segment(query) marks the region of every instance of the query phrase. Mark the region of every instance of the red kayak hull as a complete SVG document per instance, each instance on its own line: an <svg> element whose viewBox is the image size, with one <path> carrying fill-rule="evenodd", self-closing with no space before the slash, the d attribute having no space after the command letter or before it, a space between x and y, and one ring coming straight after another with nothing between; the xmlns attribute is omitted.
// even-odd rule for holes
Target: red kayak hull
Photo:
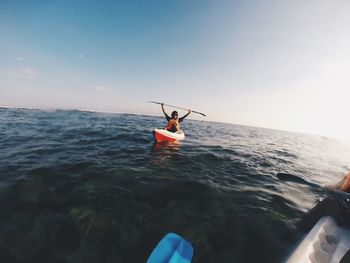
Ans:
<svg viewBox="0 0 350 263"><path fill-rule="evenodd" d="M167 131L163 129L154 129L153 132L154 137L157 142L173 142L175 141L184 139L184 134L181 130L179 133L174 133Z"/></svg>

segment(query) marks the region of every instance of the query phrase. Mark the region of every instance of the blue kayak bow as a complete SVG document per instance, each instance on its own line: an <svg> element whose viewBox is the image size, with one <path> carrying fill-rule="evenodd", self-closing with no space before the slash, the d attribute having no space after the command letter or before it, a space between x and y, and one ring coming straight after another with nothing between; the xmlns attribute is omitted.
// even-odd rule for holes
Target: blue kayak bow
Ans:
<svg viewBox="0 0 350 263"><path fill-rule="evenodd" d="M174 233L170 233L165 236L160 241L152 252L148 259L146 263L190 263L193 253L193 249L190 243L184 239L180 236Z"/></svg>

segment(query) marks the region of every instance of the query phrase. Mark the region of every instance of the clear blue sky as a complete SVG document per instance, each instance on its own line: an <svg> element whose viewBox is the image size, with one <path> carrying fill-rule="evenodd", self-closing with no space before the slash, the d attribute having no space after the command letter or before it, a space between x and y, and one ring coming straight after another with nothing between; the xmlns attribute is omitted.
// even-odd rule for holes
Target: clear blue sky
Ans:
<svg viewBox="0 0 350 263"><path fill-rule="evenodd" d="M345 138L350 134L349 114L350 76L350 1L344 0L324 1L320 0L272 1L119 1L29 1L0 0L0 106L44 108L72 108L157 115L161 114L159 107L144 102L148 100L162 101L169 104L192 108L207 114L209 120L243 124L321 134ZM201 118L192 114L192 118Z"/></svg>

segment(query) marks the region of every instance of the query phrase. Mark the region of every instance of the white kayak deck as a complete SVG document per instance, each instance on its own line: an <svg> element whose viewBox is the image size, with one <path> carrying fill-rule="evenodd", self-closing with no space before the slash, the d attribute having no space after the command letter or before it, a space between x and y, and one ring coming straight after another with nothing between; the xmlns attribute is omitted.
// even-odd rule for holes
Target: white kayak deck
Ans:
<svg viewBox="0 0 350 263"><path fill-rule="evenodd" d="M330 217L322 217L300 243L291 256L287 259L286 263L333 263L346 262L344 256L345 254L349 253L350 245L350 229L338 226L334 219Z"/></svg>

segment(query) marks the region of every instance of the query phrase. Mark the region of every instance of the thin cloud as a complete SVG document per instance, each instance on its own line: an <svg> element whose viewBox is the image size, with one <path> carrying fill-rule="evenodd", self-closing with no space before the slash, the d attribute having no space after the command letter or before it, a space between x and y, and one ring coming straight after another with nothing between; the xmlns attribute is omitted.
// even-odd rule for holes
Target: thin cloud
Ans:
<svg viewBox="0 0 350 263"><path fill-rule="evenodd" d="M39 73L36 71L32 69L28 68L23 68L19 70L20 74L21 74L28 77L35 78L39 76Z"/></svg>
<svg viewBox="0 0 350 263"><path fill-rule="evenodd" d="M28 58L26 57L17 57L16 60L20 62L28 60Z"/></svg>
<svg viewBox="0 0 350 263"><path fill-rule="evenodd" d="M80 59L84 59L85 57L85 55L83 54L79 54L78 57Z"/></svg>
<svg viewBox="0 0 350 263"><path fill-rule="evenodd" d="M100 91L109 91L110 89L110 88L102 86L97 86L92 88L95 90Z"/></svg>
<svg viewBox="0 0 350 263"><path fill-rule="evenodd" d="M22 69L14 70L8 70L2 71L0 72L2 75L11 76L9 77L24 78L34 79L38 77L39 77L39 73L33 69L29 68L20 68Z"/></svg>

